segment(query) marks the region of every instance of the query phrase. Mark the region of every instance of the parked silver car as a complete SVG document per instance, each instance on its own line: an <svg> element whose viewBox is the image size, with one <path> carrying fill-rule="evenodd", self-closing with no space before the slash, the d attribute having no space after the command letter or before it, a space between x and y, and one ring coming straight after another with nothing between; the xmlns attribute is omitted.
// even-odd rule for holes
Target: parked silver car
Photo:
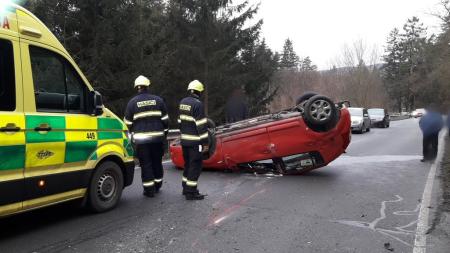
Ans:
<svg viewBox="0 0 450 253"><path fill-rule="evenodd" d="M366 132L370 132L371 122L369 115L369 114L366 108L361 108L351 107L347 109L350 111L351 119L351 127L353 132L363 133Z"/></svg>
<svg viewBox="0 0 450 253"><path fill-rule="evenodd" d="M372 127L376 127L389 128L390 124L390 116L385 109L377 108L370 108L372 109L368 109L369 116L371 120L371 125Z"/></svg>

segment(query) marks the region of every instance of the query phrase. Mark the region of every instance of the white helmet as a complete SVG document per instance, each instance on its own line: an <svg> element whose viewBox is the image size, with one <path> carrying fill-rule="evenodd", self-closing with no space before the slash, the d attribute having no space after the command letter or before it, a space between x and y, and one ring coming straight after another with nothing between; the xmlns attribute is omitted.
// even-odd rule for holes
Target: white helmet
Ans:
<svg viewBox="0 0 450 253"><path fill-rule="evenodd" d="M188 89L189 90L194 90L199 92L203 92L204 90L204 86L200 81L196 80L195 80L190 83L189 82Z"/></svg>
<svg viewBox="0 0 450 253"><path fill-rule="evenodd" d="M143 86L147 87L150 86L151 83L149 79L144 76L141 75L135 79L134 87Z"/></svg>

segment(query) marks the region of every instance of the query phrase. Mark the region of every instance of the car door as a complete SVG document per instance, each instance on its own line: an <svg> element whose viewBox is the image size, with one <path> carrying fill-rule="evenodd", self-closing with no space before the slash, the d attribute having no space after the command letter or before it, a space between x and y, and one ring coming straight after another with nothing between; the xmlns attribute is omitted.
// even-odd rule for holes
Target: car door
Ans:
<svg viewBox="0 0 450 253"><path fill-rule="evenodd" d="M24 201L24 208L28 209L55 202L84 195L87 187L91 171L86 169L86 163L95 153L97 146L96 138L97 118L86 114L86 105L87 89L80 81L69 62L60 54L46 47L36 44L24 44L22 46L25 67L29 73L32 92L28 91L30 103L34 106L32 111L25 114L26 124L26 162L24 175L25 179L25 194L28 201Z"/></svg>
<svg viewBox="0 0 450 253"><path fill-rule="evenodd" d="M272 154L271 145L268 133L266 127L255 127L251 128L238 131L233 133L222 137L222 144L223 156L226 163L229 167L233 167L239 164L244 163L264 160L272 158Z"/></svg>
<svg viewBox="0 0 450 253"><path fill-rule="evenodd" d="M24 193L24 177L25 155L25 134L24 136L25 123L23 109L22 85L20 57L20 46L17 38L0 33L0 216L11 214L20 211L22 208Z"/></svg>

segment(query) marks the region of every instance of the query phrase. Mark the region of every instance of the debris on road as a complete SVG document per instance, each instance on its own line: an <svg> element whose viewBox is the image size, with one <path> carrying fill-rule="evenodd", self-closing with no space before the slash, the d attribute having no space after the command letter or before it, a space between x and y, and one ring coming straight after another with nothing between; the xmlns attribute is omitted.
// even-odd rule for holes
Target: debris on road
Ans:
<svg viewBox="0 0 450 253"><path fill-rule="evenodd" d="M387 243L385 243L384 246L385 249L392 252L394 251L394 249L389 242Z"/></svg>

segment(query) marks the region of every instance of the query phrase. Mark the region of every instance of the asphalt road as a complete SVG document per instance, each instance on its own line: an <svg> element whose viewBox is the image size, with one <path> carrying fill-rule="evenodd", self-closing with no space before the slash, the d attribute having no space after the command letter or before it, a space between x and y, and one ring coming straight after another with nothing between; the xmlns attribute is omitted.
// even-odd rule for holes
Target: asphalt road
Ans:
<svg viewBox="0 0 450 253"><path fill-rule="evenodd" d="M412 252L419 205L430 164L419 163L421 139L416 119L391 122L391 129L373 129L370 133L352 136L352 143L346 154L328 166L317 170L305 176L268 177L237 173L203 172L200 181L200 190L209 194L205 201L186 202L181 195L181 173L167 164L163 190L155 199L148 199L142 196L138 170L134 185L125 190L120 205L111 212L95 215L78 210L67 204L45 209L0 220L0 252L186 252L390 252L384 246L398 252Z"/></svg>

